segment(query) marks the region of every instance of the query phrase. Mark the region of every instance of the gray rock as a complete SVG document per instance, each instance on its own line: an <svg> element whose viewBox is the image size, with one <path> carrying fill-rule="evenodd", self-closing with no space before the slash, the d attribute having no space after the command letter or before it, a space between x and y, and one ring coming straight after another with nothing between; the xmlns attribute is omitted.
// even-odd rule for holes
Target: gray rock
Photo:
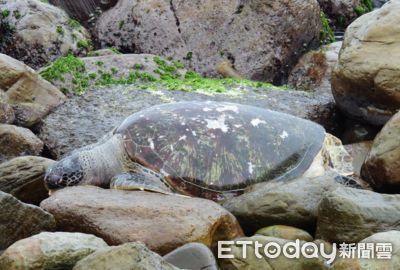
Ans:
<svg viewBox="0 0 400 270"><path fill-rule="evenodd" d="M86 52L88 48L82 45L81 41L87 41L90 37L87 31L82 27L71 23L70 19L64 11L54 6L39 0L8 0L0 2L0 10L6 10L10 12L2 19L4 30L2 33L2 42L0 45L0 51L17 59L24 62L34 68L42 66L62 55L64 55L70 52L77 53Z"/></svg>
<svg viewBox="0 0 400 270"><path fill-rule="evenodd" d="M331 131L335 128L338 117L330 99L324 96L309 94L298 91L263 89L232 89L226 93L216 94L162 90L156 91L149 91L141 90L134 86L108 86L104 88L90 89L82 96L73 97L57 109L45 119L39 135L49 149L54 158L58 158L75 149L95 142L118 125L131 114L156 104L182 101L209 100L233 102L261 107L283 112L318 122Z"/></svg>
<svg viewBox="0 0 400 270"><path fill-rule="evenodd" d="M77 233L56 232L52 233L48 232L44 232L16 242L5 251L0 258L0 269L5 270L23 270L56 269L71 270L78 261L92 253L100 249L109 247L103 240L92 235Z"/></svg>
<svg viewBox="0 0 400 270"><path fill-rule="evenodd" d="M313 231L316 225L317 219L318 206L323 197L328 193L336 188L339 184L334 181L334 175L326 175L311 179L307 178L300 178L287 183L271 182L254 186L249 191L242 195L231 199L225 202L223 206L236 216L245 231L254 232L261 228L278 224L291 226L304 229L308 231Z"/></svg>
<svg viewBox="0 0 400 270"><path fill-rule="evenodd" d="M400 195L391 195L381 194L366 190L361 190L344 187L340 187L324 197L318 207L317 236L329 242L343 243L341 242L356 243L369 236L375 233L400 229L399 217L400 215Z"/></svg>
<svg viewBox="0 0 400 270"><path fill-rule="evenodd" d="M95 252L78 262L72 270L85 270L89 269L102 270L112 270L116 269L121 270L178 270L177 268L167 262L157 254L151 251L143 244L139 242L132 243L128 243L118 246L106 248Z"/></svg>
<svg viewBox="0 0 400 270"><path fill-rule="evenodd" d="M15 118L15 116L13 108L8 104L1 101L1 97L0 99L0 124L10 124L14 122Z"/></svg>
<svg viewBox="0 0 400 270"><path fill-rule="evenodd" d="M18 240L31 236L45 230L54 230L56 225L55 222L54 217L40 208L35 206L23 203L19 201L11 195L0 191L0 250L6 248ZM0 267L0 269L6 269L1 267Z"/></svg>
<svg viewBox="0 0 400 270"><path fill-rule="evenodd" d="M212 252L208 247L203 244L197 243L190 243L178 248L164 256L165 260L180 269L201 270L218 270L217 262Z"/></svg>
<svg viewBox="0 0 400 270"><path fill-rule="evenodd" d="M43 148L43 142L39 139L28 129L11 125L4 124L0 124L0 162L16 157L24 155L39 155Z"/></svg>
<svg viewBox="0 0 400 270"><path fill-rule="evenodd" d="M318 44L320 28L320 9L316 0L265 1L261 0L245 1L223 1L219 0L193 1L174 0L170 1L143 1L121 0L111 9L103 13L98 20L96 26L96 35L103 46L115 46L126 52L135 52L155 54L182 60L186 58L187 66L207 76L218 76L216 69L221 62L227 61L234 65L235 69L246 78L278 82L282 82L287 75L288 70L307 49Z"/></svg>
<svg viewBox="0 0 400 270"><path fill-rule="evenodd" d="M64 231L77 231L95 234L104 239L109 245L117 245L129 242L140 241L146 244L151 250L161 254L165 254L185 244L192 242L201 242L210 247L216 245L217 241L224 239L232 239L242 236L243 232L234 216L215 202L208 200L183 196L161 194L157 193L137 191L107 190L91 186L67 187L55 192L52 196L41 203L41 207L54 215L57 222L58 229Z"/></svg>
<svg viewBox="0 0 400 270"><path fill-rule="evenodd" d="M56 161L40 157L30 156L25 156L12 159L11 160L0 164L0 190L11 194L23 202L32 204L39 205L41 201L48 197L48 192L44 184L44 176L48 167Z"/></svg>
<svg viewBox="0 0 400 270"><path fill-rule="evenodd" d="M318 0L322 10L326 13L334 25L342 28L347 26L355 19L359 16L356 12L356 8L362 5L363 1L361 0Z"/></svg>

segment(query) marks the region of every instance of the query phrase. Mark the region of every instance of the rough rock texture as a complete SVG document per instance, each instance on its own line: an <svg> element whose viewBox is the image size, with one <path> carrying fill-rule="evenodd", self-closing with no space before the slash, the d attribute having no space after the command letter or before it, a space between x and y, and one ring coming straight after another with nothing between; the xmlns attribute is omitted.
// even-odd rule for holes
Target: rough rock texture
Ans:
<svg viewBox="0 0 400 270"><path fill-rule="evenodd" d="M153 0L155 1L120 0L116 6L101 15L96 26L96 30L99 41L104 45L119 47L125 52L150 53L178 59L187 58L187 65L204 75L217 76L216 68L219 63L226 61L230 62L238 72L247 78L270 81L280 83L287 75L288 70L305 50L318 43L320 27L320 9L318 3L314 0L299 0L277 1L270 0L234 1L221 0L191 1L175 0L169 1Z"/></svg>
<svg viewBox="0 0 400 270"><path fill-rule="evenodd" d="M236 216L241 224L244 230L252 233L261 228L278 224L287 225L312 231L316 228L318 204L325 195L334 189L339 185L333 180L333 176L328 175L311 179L307 178L300 178L287 183L272 182L254 186L249 191L242 195L227 201L223 206Z"/></svg>
<svg viewBox="0 0 400 270"><path fill-rule="evenodd" d="M338 64L333 71L332 83L333 93L338 105L345 113L354 118L359 119L375 125L384 125L390 118L400 107L400 29L399 25L400 17L400 1L391 1L379 9L360 17L347 28Z"/></svg>
<svg viewBox="0 0 400 270"><path fill-rule="evenodd" d="M85 72L88 74L95 74L96 78L89 81L89 86L93 87L101 78L101 72L104 74L110 74L112 78L119 79L128 79L130 74L133 73L138 72L147 76L151 76L157 80L161 76L154 71L159 68L153 59L158 59L166 62L167 65L174 66L172 62L155 55L145 54L116 54L116 53L105 55L96 56L97 52L95 51L92 57L88 57L80 58L83 62L85 66ZM65 92L70 92L74 87L72 77L69 73L63 76L63 80L50 80L51 83ZM176 73L183 77L186 73L187 69L179 69ZM47 67L41 70L46 71Z"/></svg>
<svg viewBox="0 0 400 270"><path fill-rule="evenodd" d="M82 22L86 22L90 18L97 12L95 11L108 9L116 4L118 0L83 0L78 1L74 0L49 0L49 3L61 8L67 12L70 16L81 21Z"/></svg>
<svg viewBox="0 0 400 270"><path fill-rule="evenodd" d="M0 52L4 53L24 62L34 68L42 66L58 57L58 56L67 54L68 52L79 53L87 51L86 46L78 46L79 41L88 40L89 36L88 32L82 27L71 23L70 19L64 11L56 7L39 0L9 0L0 2L0 10L6 10L10 12L2 13L0 22L2 27L2 35L0 39Z"/></svg>
<svg viewBox="0 0 400 270"><path fill-rule="evenodd" d="M59 158L66 153L75 149L95 142L118 125L131 114L154 105L171 102L197 100L201 101L209 100L233 102L266 108L287 113L315 121L323 125L329 131L334 131L339 118L329 98L297 91L264 89L255 89L233 90L225 94L206 94L190 92L172 91L148 91L140 90L132 86L111 86L103 89L92 89L82 96L73 97L46 118L39 135L49 149L54 158Z"/></svg>
<svg viewBox="0 0 400 270"><path fill-rule="evenodd" d="M165 260L180 269L207 270L218 270L217 263L213 253L208 247L203 244L197 243L190 243L178 248L164 256Z"/></svg>
<svg viewBox="0 0 400 270"><path fill-rule="evenodd" d="M0 68L1 72L0 77L0 87L6 91L1 99L13 107L15 115L15 121L21 125L30 127L38 122L53 109L65 101L65 96L54 86L40 77L35 71L23 63L4 54L0 54Z"/></svg>
<svg viewBox="0 0 400 270"><path fill-rule="evenodd" d="M334 25L340 27L345 27L355 19L359 16L358 15L355 10L361 4L362 0L318 0L322 10L326 13Z"/></svg>
<svg viewBox="0 0 400 270"><path fill-rule="evenodd" d="M15 119L15 114L13 108L8 104L1 101L1 97L0 100L0 124L12 124Z"/></svg>
<svg viewBox="0 0 400 270"><path fill-rule="evenodd" d="M274 225L276 226L271 226L260 229L256 232L256 234L261 235L278 238L281 238L289 240L295 240L297 239L307 241L313 241L313 237L307 232L303 230L293 227L282 225Z"/></svg>
<svg viewBox="0 0 400 270"><path fill-rule="evenodd" d="M169 252L178 247L190 242L201 242L209 246L215 245L218 240L235 238L242 235L242 231L235 218L227 211L214 202L202 199L137 191L104 190L100 188L86 186L88 187L75 187L62 189L46 200L41 203L42 207L54 215L57 221L58 230L79 231L94 234L102 238L108 243L113 245L135 241L142 241L152 250L162 254Z"/></svg>
<svg viewBox="0 0 400 270"><path fill-rule="evenodd" d="M145 270L155 269L160 270L179 270L177 268L167 262L157 254L151 251L143 244L139 242L132 243L128 243L118 246L110 247L95 252L78 262L72 270L85 270L89 269L102 270L109 270L113 269L124 270L124 269Z"/></svg>
<svg viewBox="0 0 400 270"><path fill-rule="evenodd" d="M11 194L23 202L38 205L43 200L48 197L48 192L44 185L44 176L47 168L56 161L40 157L28 156L19 157L3 163L0 163L0 190Z"/></svg>
<svg viewBox="0 0 400 270"><path fill-rule="evenodd" d="M261 269L266 270L303 270L307 269L318 270L324 270L329 268L322 257L308 259L301 256L299 259L287 258L282 254L276 258L272 259L265 256L261 258L256 257L254 245L248 245L246 249L246 258L243 257L243 245L224 245L224 248L230 248L231 252L226 252L222 253L234 254L234 258L222 259L219 260L219 265L221 270ZM255 236L237 239L237 241L257 241L264 246L271 242L278 244L281 248L286 244L293 241L278 238L255 235ZM260 248L260 255L263 254L263 248ZM306 242L300 241L300 247ZM273 247L269 247L273 256L274 254L272 251Z"/></svg>
<svg viewBox="0 0 400 270"><path fill-rule="evenodd" d="M54 230L56 225L55 222L54 217L40 208L35 206L23 203L19 201L11 195L0 191L0 250L4 249L19 240L30 236L45 230ZM0 269L5 269L1 265Z"/></svg>
<svg viewBox="0 0 400 270"><path fill-rule="evenodd" d="M323 240L340 243L345 242L352 243L356 243L376 232L381 232L400 229L399 219L400 213L400 195L390 195L375 193L371 191L354 189L344 187L340 187L328 195L323 198L318 208L318 213L317 236L320 236Z"/></svg>
<svg viewBox="0 0 400 270"><path fill-rule="evenodd" d="M325 94L331 96L331 78L332 70L338 61L338 57L342 42L336 42L331 44L323 46L319 50L311 51L302 56L299 61L289 74L288 84L296 89L301 89L315 92L319 94Z"/></svg>
<svg viewBox="0 0 400 270"><path fill-rule="evenodd" d="M77 233L55 232L56 233L44 232L16 242L5 251L0 258L0 269L5 270L29 270L52 269L57 269L70 270L81 259L98 250L109 246L101 239L92 235Z"/></svg>
<svg viewBox="0 0 400 270"><path fill-rule="evenodd" d="M11 125L4 124L0 124L0 162L16 157L26 155L39 155L43 148L43 142L39 139L28 129Z"/></svg>
<svg viewBox="0 0 400 270"><path fill-rule="evenodd" d="M400 112L398 112L384 127L375 139L371 150L368 155L362 168L362 175L365 180L370 183L373 188L382 192L395 193L400 193Z"/></svg>
<svg viewBox="0 0 400 270"><path fill-rule="evenodd" d="M377 257L381 252L379 253L374 250L373 253L374 258L354 259L340 259L335 262L331 270L346 270L350 269L365 270L393 270L397 269L400 264L400 231L388 231L386 232L376 233L371 236L364 239L359 243L373 243L377 247L383 243L388 243L392 244L392 250L390 259L382 259Z"/></svg>

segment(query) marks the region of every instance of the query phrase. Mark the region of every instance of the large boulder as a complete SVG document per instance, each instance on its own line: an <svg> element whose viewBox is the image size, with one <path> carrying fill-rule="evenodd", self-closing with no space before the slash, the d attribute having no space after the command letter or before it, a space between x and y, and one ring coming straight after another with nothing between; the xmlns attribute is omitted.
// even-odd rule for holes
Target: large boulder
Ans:
<svg viewBox="0 0 400 270"><path fill-rule="evenodd" d="M49 4L50 3L65 10L71 17L83 22L87 22L90 18L94 18L96 13L109 8L115 5L118 0L85 0L81 1L71 0L49 0Z"/></svg>
<svg viewBox="0 0 400 270"><path fill-rule="evenodd" d="M128 243L118 246L109 247L95 252L78 262L72 270L85 270L89 269L98 270L121 269L147 270L151 269L162 270L177 270L179 269L165 261L162 257L148 249L145 245L139 242L135 242L131 243Z"/></svg>
<svg viewBox="0 0 400 270"><path fill-rule="evenodd" d="M87 186L67 188L58 191L52 196L41 203L41 207L53 214L57 221L57 225L60 230L85 232L94 234L104 239L108 244L115 245L135 241L140 241L144 243L152 250L162 254L169 252L178 247L190 242L200 242L213 247L218 240L231 239L242 235L242 230L233 215L214 202L202 199L179 196L137 191L108 190Z"/></svg>
<svg viewBox="0 0 400 270"><path fill-rule="evenodd" d="M289 69L306 50L318 43L321 24L320 19L320 9L317 1L313 0L265 1L266 0L236 1L209 0L203 1L187 1L179 0L165 1L159 0L153 1L121 0L115 6L101 15L96 24L96 34L99 41L103 46L115 46L126 52L138 52L155 54L182 60L186 58L186 64L204 75L211 76L217 76L217 66L221 63L226 61L232 64L244 77L258 80L280 82L284 81Z"/></svg>
<svg viewBox="0 0 400 270"><path fill-rule="evenodd" d="M38 156L42 151L44 146L42 141L36 137L36 136L31 130L24 128L6 124L0 124L0 162L16 157L26 155L31 155Z"/></svg>
<svg viewBox="0 0 400 270"><path fill-rule="evenodd" d="M23 270L58 269L71 270L78 261L98 250L109 247L103 240L95 236L79 233L55 232L56 233L44 232L16 242L5 251L0 258L0 269L5 270Z"/></svg>
<svg viewBox="0 0 400 270"><path fill-rule="evenodd" d="M39 136L45 143L53 157L58 159L66 153L78 148L95 142L118 125L131 114L154 105L173 102L198 100L203 101L210 100L217 101L232 102L280 111L318 122L330 131L334 131L340 117L332 104L330 99L325 96L310 94L298 91L267 89L243 88L245 89L234 88L222 93L173 91L162 89L156 91L150 90L142 90L134 85L129 86L123 85L111 85L103 88L93 88L82 96L76 96L69 99L66 103L59 107L44 120Z"/></svg>
<svg viewBox="0 0 400 270"><path fill-rule="evenodd" d="M257 185L242 195L231 199L224 203L224 207L234 214L238 219L245 231L252 233L261 228L278 224L292 226L304 229L311 232L315 230L317 219L318 206L323 197L328 193L336 188L339 184L335 182L333 174L310 179L305 177L287 183L273 182Z"/></svg>
<svg viewBox="0 0 400 270"><path fill-rule="evenodd" d="M389 195L376 193L371 191L341 187L324 197L319 205L318 211L317 235L326 241L340 243L344 242L351 243L356 243L369 236L375 233L393 230L399 230L400 226L398 217L400 216L400 195Z"/></svg>
<svg viewBox="0 0 400 270"><path fill-rule="evenodd" d="M54 86L40 77L35 71L23 63L9 56L0 53L0 67L1 71L0 78L0 88L5 90L5 92L0 99L0 102L7 103L14 108L15 119L20 125L30 127L37 123L53 109L65 101L65 96Z"/></svg>
<svg viewBox="0 0 400 270"><path fill-rule="evenodd" d="M44 65L60 56L71 52L76 53L82 53L87 51L90 47L89 41L90 37L87 31L75 21L72 21L64 11L54 6L39 0L8 0L0 2L0 11L1 9L0 21L2 28L2 35L0 39L0 52L4 53L24 62L32 67L36 68Z"/></svg>
<svg viewBox="0 0 400 270"><path fill-rule="evenodd" d="M333 93L338 105L345 113L351 117L362 120L375 125L384 125L390 118L400 107L400 28L399 24L400 18L400 1L391 1L379 9L362 16L355 21L347 28L343 45L339 57L339 61L333 72L332 83Z"/></svg>
<svg viewBox="0 0 400 270"><path fill-rule="evenodd" d="M56 224L53 216L40 208L35 206L23 203L18 200L11 195L0 191L0 250L4 249L19 240L33 235L43 231L51 231L55 229ZM1 270L6 268L0 267Z"/></svg>
<svg viewBox="0 0 400 270"><path fill-rule="evenodd" d="M41 157L29 156L25 156L23 157L18 157L6 162L0 163L0 191L6 192L11 194L23 202L32 204L39 205L41 201L48 197L48 192L44 184L44 176L46 171L49 166L55 163L55 161Z"/></svg>
<svg viewBox="0 0 400 270"><path fill-rule="evenodd" d="M384 127L374 140L372 148L367 157L361 171L364 179L371 184L373 188L379 191L391 193L400 193L400 111L392 117L392 118Z"/></svg>

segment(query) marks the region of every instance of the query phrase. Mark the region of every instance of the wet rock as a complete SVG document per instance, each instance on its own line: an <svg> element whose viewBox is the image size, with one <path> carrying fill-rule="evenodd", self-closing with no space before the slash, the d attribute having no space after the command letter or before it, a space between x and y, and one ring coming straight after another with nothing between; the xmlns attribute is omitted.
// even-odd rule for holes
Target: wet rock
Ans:
<svg viewBox="0 0 400 270"><path fill-rule="evenodd" d="M391 193L400 193L400 111L388 122L374 140L372 148L368 155L362 168L362 175L365 180L370 183L373 188L379 191Z"/></svg>
<svg viewBox="0 0 400 270"><path fill-rule="evenodd" d="M15 118L15 116L13 108L8 104L1 101L1 98L0 100L0 124L10 124L14 122Z"/></svg>
<svg viewBox="0 0 400 270"><path fill-rule="evenodd" d="M139 242L132 243L128 243L118 246L106 248L95 252L78 262L72 270L79 270L94 269L98 270L119 269L125 269L146 270L150 269L165 270L179 270L177 268L167 262L157 254L151 251L143 244Z"/></svg>
<svg viewBox="0 0 400 270"><path fill-rule="evenodd" d="M350 269L365 270L379 270L383 269L388 270L393 270L398 269L400 262L400 231L389 231L385 232L377 233L359 242L368 245L367 243L372 243L376 249L379 245L387 243L391 244L392 250L389 254L390 254L390 258L384 259L381 258L383 252L378 252L374 249L371 253L371 258L340 259L336 261L331 270L346 270Z"/></svg>
<svg viewBox="0 0 400 270"><path fill-rule="evenodd" d="M5 251L0 258L0 268L4 270L17 270L21 269L28 270L51 269L63 269L68 270L73 268L76 263L83 258L96 251L109 246L101 239L92 235L77 233L55 232L56 233L44 232L16 242Z"/></svg>
<svg viewBox="0 0 400 270"><path fill-rule="evenodd" d="M313 240L313 237L307 232L303 230L293 227L282 225L274 225L276 226L271 226L260 229L256 232L256 234L261 235L278 238L281 238L289 240L295 240L297 239L307 241L309 242Z"/></svg>
<svg viewBox="0 0 400 270"><path fill-rule="evenodd" d="M87 31L82 27L71 21L64 11L54 6L39 0L9 0L0 2L0 10L7 10L8 12L3 13L2 23L4 28L0 45L0 51L17 59L24 62L28 65L35 68L42 66L62 55L69 53L80 53L85 52L90 48L86 44L90 37Z"/></svg>
<svg viewBox="0 0 400 270"><path fill-rule="evenodd" d="M243 255L243 245L234 244L232 245L224 245L223 247L232 251L228 252L226 251L222 254L232 254L234 258L224 258L219 260L219 265L222 270L259 269L274 270L285 270L289 269L294 270L310 269L317 270L324 270L329 268L325 261L320 255L313 258L306 258L300 255L297 259L290 258L286 258L282 252L275 258L270 258L264 255L264 247L271 242L279 245L282 251L284 245L294 241L277 238L257 235L250 237L236 239L236 241L252 241L253 244L246 246L246 259ZM257 257L255 250L254 243L256 241L263 246L259 250L259 254L262 258ZM299 246L301 248L305 241L300 241ZM270 247L271 254L275 255L271 250L275 247Z"/></svg>
<svg viewBox="0 0 400 270"><path fill-rule="evenodd" d="M344 131L340 138L341 138L343 144L352 144L360 142L374 140L374 139L381 129L381 127L380 126L376 126L363 122L357 121L350 119L346 118L344 126Z"/></svg>
<svg viewBox="0 0 400 270"><path fill-rule="evenodd" d="M65 96L55 87L43 79L32 69L21 62L6 55L0 53L0 68L2 72L0 79L0 88L6 90L4 99L9 105L13 106L17 123L29 127L35 124L53 109L65 101Z"/></svg>
<svg viewBox="0 0 400 270"><path fill-rule="evenodd" d="M400 91L398 86L400 82L399 57L400 53L399 49L400 31L396 26L400 15L400 2L396 1L392 1L379 9L360 17L347 28L338 64L333 71L332 82L333 93L338 105L348 116L376 125L381 125L385 124L400 106Z"/></svg>
<svg viewBox="0 0 400 270"><path fill-rule="evenodd" d="M323 198L318 208L318 213L317 236L319 236L324 240L331 242L341 243L343 242L356 243L369 236L375 233L393 230L398 230L400 226L398 222L398 218L400 214L400 195L391 195L381 194L366 190L355 189L344 187L340 187Z"/></svg>
<svg viewBox="0 0 400 270"><path fill-rule="evenodd" d="M372 146L372 141L363 141L365 142L361 142L347 145L344 146L346 150L350 155L353 159L353 164L354 172L356 175L360 175L361 168Z"/></svg>
<svg viewBox="0 0 400 270"><path fill-rule="evenodd" d="M300 89L308 91L313 91L317 93L332 96L331 89L331 83L330 81L333 67L337 64L340 49L342 45L342 42L337 42L323 46L319 50L311 51L302 56L299 61L289 74L288 84L296 89Z"/></svg>
<svg viewBox="0 0 400 270"><path fill-rule="evenodd" d="M16 157L26 155L39 155L43 148L43 142L39 139L28 129L11 125L4 124L0 124L0 162Z"/></svg>
<svg viewBox="0 0 400 270"><path fill-rule="evenodd" d="M28 156L23 157L19 157L0 164L0 190L11 194L23 202L38 205L43 200L48 197L48 192L44 185L44 176L47 168L56 161L40 157Z"/></svg>
<svg viewBox="0 0 400 270"><path fill-rule="evenodd" d="M19 240L38 233L45 230L54 230L56 225L53 216L40 208L35 206L23 203L18 200L11 195L0 191L0 250L4 249ZM0 269L5 269L1 265Z"/></svg>
<svg viewBox="0 0 400 270"><path fill-rule="evenodd" d="M330 99L323 96L304 93L299 91L266 89L236 88L221 94L217 94L163 90L153 91L141 90L134 86L108 86L104 88L92 88L82 96L73 97L45 119L39 135L49 149L52 157L59 158L66 153L82 146L88 145L98 141L105 134L121 124L124 119L133 113L151 106L164 103L199 100L204 101L208 100L232 102L260 107L288 113L297 116L315 121L326 127L336 126L335 107L331 106Z"/></svg>
<svg viewBox="0 0 400 270"><path fill-rule="evenodd" d="M135 241L140 241L144 243L152 250L160 254L164 254L189 242L200 242L210 246L214 246L219 239L232 239L242 235L242 231L235 218L227 211L214 202L202 199L179 196L137 191L106 190L96 187L82 187L63 188L41 203L42 207L54 215L57 221L58 229L62 230L92 233L102 238L108 243L114 245Z"/></svg>
<svg viewBox="0 0 400 270"><path fill-rule="evenodd" d="M164 256L165 260L180 269L203 270L218 270L217 262L212 252L208 247L203 244L197 243L190 243L180 247Z"/></svg>
<svg viewBox="0 0 400 270"><path fill-rule="evenodd" d="M277 83L284 81L289 69L304 51L318 43L320 28L320 9L318 3L310 0L302 1L291 0L284 2L279 1L267 2L259 0L251 1L218 1L212 0L191 2L183 1L138 1L124 0L118 2L116 6L102 14L99 18L96 25L96 35L103 46L115 46L126 52L135 52L155 54L182 60L186 58L186 64L204 75L211 76L218 76L216 69L219 64L226 61L234 65L235 69L246 78L268 81L273 81Z"/></svg>
<svg viewBox="0 0 400 270"><path fill-rule="evenodd" d="M70 0L49 0L49 3L61 8L67 12L71 17L79 20L85 22L91 18L94 14L100 10L105 10L113 6L117 3L117 0L86 0L82 1Z"/></svg>
<svg viewBox="0 0 400 270"><path fill-rule="evenodd" d="M325 195L340 185L335 182L333 175L325 175L317 178L301 178L285 183L275 183L271 182L254 186L244 194L235 198L228 200L223 206L236 216L246 232L252 233L261 228L278 224L286 225L304 229L308 231L314 231L316 226L317 218L318 204Z"/></svg>

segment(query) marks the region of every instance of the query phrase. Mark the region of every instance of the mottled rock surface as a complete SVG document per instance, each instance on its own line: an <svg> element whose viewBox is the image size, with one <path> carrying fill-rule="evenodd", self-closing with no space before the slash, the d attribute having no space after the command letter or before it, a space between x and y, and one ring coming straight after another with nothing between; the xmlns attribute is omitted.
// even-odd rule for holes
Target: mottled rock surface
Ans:
<svg viewBox="0 0 400 270"><path fill-rule="evenodd" d="M55 161L41 157L29 156L25 156L12 159L6 162L0 164L0 190L11 194L23 202L32 204L39 205L41 201L48 197L48 192L44 185L44 176L47 169L50 165L54 164Z"/></svg>
<svg viewBox="0 0 400 270"><path fill-rule="evenodd" d="M11 195L0 191L0 250L4 249L19 240L33 235L45 230L54 230L56 225L53 216L40 208L35 206L23 203L18 200ZM0 267L1 270L6 268Z"/></svg>
<svg viewBox="0 0 400 270"><path fill-rule="evenodd" d="M179 196L137 191L107 190L95 187L75 187L62 189L46 200L41 203L42 207L54 215L57 221L58 230L77 231L94 234L102 238L108 243L114 245L135 241L140 241L144 243L152 250L162 254L169 252L178 247L190 242L200 242L210 246L216 245L216 241L224 239L232 239L242 235L242 230L233 215L214 202L202 199Z"/></svg>
<svg viewBox="0 0 400 270"><path fill-rule="evenodd" d="M259 229L256 233L256 234L261 235L278 238L281 238L289 240L294 240L298 239L300 240L309 241L309 242L313 240L313 237L307 232L303 230L294 227L282 225L273 225L275 226L271 226Z"/></svg>
<svg viewBox="0 0 400 270"><path fill-rule="evenodd" d="M0 258L0 268L3 270L28 270L51 269L56 269L71 270L78 261L96 251L109 246L101 239L92 235L77 233L55 232L56 233L44 232L16 242L5 251Z"/></svg>
<svg viewBox="0 0 400 270"><path fill-rule="evenodd" d="M317 236L320 236L323 240L340 243L345 242L352 243L356 243L369 236L375 233L393 230L399 230L400 226L399 222L400 210L400 195L389 195L376 193L371 191L340 187L328 195L323 198L318 208L318 213Z"/></svg>
<svg viewBox="0 0 400 270"><path fill-rule="evenodd" d="M287 74L288 70L296 61L305 50L318 44L320 25L320 9L316 0L265 1L261 0L245 1L208 0L204 1L185 1L181 0L163 1L143 1L121 0L111 9L103 13L98 20L96 26L96 35L103 46L116 46L124 52L149 53L182 60L186 59L187 66L207 76L218 76L216 69L221 62L227 61L233 65L236 70L246 78L268 81L283 82Z"/></svg>
<svg viewBox="0 0 400 270"><path fill-rule="evenodd" d="M355 21L347 28L342 49L339 56L339 61L333 72L332 81L332 85L333 93L339 107L348 115L354 118L376 125L383 125L395 114L400 107L400 29L399 25L400 17L400 1L391 1L381 8L362 16Z"/></svg>

